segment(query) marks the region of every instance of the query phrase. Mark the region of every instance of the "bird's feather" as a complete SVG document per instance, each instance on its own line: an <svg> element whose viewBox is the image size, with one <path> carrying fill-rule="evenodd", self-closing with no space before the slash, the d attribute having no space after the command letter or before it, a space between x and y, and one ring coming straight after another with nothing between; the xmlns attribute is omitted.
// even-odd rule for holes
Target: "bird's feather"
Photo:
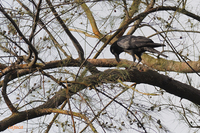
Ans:
<svg viewBox="0 0 200 133"><path fill-rule="evenodd" d="M169 56L167 56L163 54L159 51L155 49L146 47L144 47L144 50L152 53L158 53L156 54L161 55L167 58Z"/></svg>

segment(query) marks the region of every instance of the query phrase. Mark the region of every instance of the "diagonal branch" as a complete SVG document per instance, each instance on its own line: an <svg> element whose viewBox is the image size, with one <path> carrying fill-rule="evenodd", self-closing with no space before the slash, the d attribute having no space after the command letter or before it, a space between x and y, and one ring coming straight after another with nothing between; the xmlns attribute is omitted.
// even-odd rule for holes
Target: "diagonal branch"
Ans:
<svg viewBox="0 0 200 133"><path fill-rule="evenodd" d="M120 36L125 32L125 28L126 29L129 27L125 25L128 20L130 20L129 16L130 17L132 17L137 11L139 7L141 0L137 0L133 1L133 2L131 6L131 8L129 12L127 12L127 14L123 21L120 25L118 29L117 29L115 33L108 38L107 38L105 42L103 39L104 43L103 45L95 55L93 58L94 59L96 59L104 49L110 42L116 38L116 36Z"/></svg>
<svg viewBox="0 0 200 133"><path fill-rule="evenodd" d="M37 24L39 20L40 7L42 2L42 0L40 0L37 6L37 11L35 16L33 22L34 23L32 27L32 31L29 38L29 42L31 43L34 36L34 34L36 30ZM28 57L27 57L23 60L27 60L31 59L32 53L33 52L35 51L32 51L32 50L29 45L29 52ZM35 64L37 60L38 59L34 57L33 62L32 60L33 64Z"/></svg>
<svg viewBox="0 0 200 133"><path fill-rule="evenodd" d="M167 10L176 11L190 17L199 21L200 21L200 16L199 16L184 9L179 8L175 6L161 6L153 8L152 8L139 14L126 22L123 26L127 26L129 24L142 17L147 15L148 14L159 11L165 11Z"/></svg>
<svg viewBox="0 0 200 133"><path fill-rule="evenodd" d="M87 16L88 20L89 20L94 34L99 38L101 38L103 36L100 32L98 28L95 20L92 14L92 13L88 7L83 0L76 0L77 3L79 3Z"/></svg>
<svg viewBox="0 0 200 133"><path fill-rule="evenodd" d="M51 121L48 125L46 131L45 129L45 133L48 133L53 124L60 113L56 113ZM65 100L65 101L60 108L61 109L63 109L65 106L67 102L67 100Z"/></svg>
<svg viewBox="0 0 200 133"><path fill-rule="evenodd" d="M20 37L21 37L30 48L33 52L35 56L34 57L33 61L28 64L27 68L29 68L35 64L38 58L38 53L36 49L35 48L31 43L23 34L15 22L12 18L12 17L8 15L6 11L4 9L2 5L0 3L0 10L4 15L12 24L15 28Z"/></svg>
<svg viewBox="0 0 200 133"><path fill-rule="evenodd" d="M129 31L128 31L127 35L130 35L134 33L139 26L140 24L146 16L144 16L140 18L134 22L134 27L133 25ZM153 8L154 4L155 4L155 0L151 0L150 4L149 4L145 10L146 11L152 8Z"/></svg>
<svg viewBox="0 0 200 133"><path fill-rule="evenodd" d="M37 24L39 20L39 14L41 9L40 8L42 1L43 0L40 0L37 6L37 11L33 21L34 24L33 25L32 31L29 38L29 42L31 42L34 36L34 34L36 30Z"/></svg>
<svg viewBox="0 0 200 133"><path fill-rule="evenodd" d="M41 22L43 21L39 18L38 22L41 26L49 35L49 36L54 44L56 49L57 49L57 47L61 50L66 57L70 57L69 56L58 42L54 37L50 31L48 29L44 23L45 22ZM32 13L28 7L19 0L15 0L29 13L27 14L34 18L34 14ZM57 50L59 54L60 56L59 50Z"/></svg>
<svg viewBox="0 0 200 133"><path fill-rule="evenodd" d="M112 98L110 102L105 105L104 108L99 111L98 110L98 114L96 114L94 118L80 131L80 133L84 132L89 125L95 120L96 120L99 115L100 117L100 115L112 102L122 94L129 89L127 88L123 90L113 98ZM99 92L99 90L94 87L97 92ZM86 102L87 102L87 101L86 100Z"/></svg>
<svg viewBox="0 0 200 133"><path fill-rule="evenodd" d="M57 20L60 24L64 30L70 38L72 41L79 55L79 57L81 61L81 63L85 63L87 68L88 68L91 73L96 73L100 72L95 68L97 67L95 67L86 60L85 60L84 56L84 52L82 48L82 47L77 40L72 34L61 18L58 14L50 1L51 0L46 0L46 1L50 8Z"/></svg>
<svg viewBox="0 0 200 133"><path fill-rule="evenodd" d="M77 40L72 34L68 28L60 17L50 1L51 0L46 0L46 1L50 8L57 20L60 24L69 37L73 43L73 44L75 47L78 53L79 57L81 60L82 63L85 59L84 56L84 52L81 46Z"/></svg>
<svg viewBox="0 0 200 133"><path fill-rule="evenodd" d="M120 28L122 28L121 32L117 35L117 37L121 37L124 33L128 27L125 27L123 26L125 22L126 23L129 19L130 20L132 16L138 12L141 1L142 0L134 0L131 6L129 12L126 6L126 2L124 1L123 0L124 4L125 12L126 15L123 20L119 27Z"/></svg>

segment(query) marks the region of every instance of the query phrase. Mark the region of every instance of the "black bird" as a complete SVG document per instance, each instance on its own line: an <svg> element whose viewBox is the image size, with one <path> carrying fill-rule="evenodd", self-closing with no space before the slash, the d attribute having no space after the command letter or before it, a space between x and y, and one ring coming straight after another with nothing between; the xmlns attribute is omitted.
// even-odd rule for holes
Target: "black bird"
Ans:
<svg viewBox="0 0 200 133"><path fill-rule="evenodd" d="M135 55L137 55L139 59L138 64L137 62L136 67L141 61L142 60L141 55L146 51L153 53L156 53L165 57L168 57L155 49L154 48L154 47L158 47L165 46L164 44L154 43L151 39L141 36L126 35L121 37L111 45L110 50L112 54L114 54L115 57L118 63L119 61L120 63L119 54L123 52L127 52L131 54L133 58L134 63L136 59Z"/></svg>

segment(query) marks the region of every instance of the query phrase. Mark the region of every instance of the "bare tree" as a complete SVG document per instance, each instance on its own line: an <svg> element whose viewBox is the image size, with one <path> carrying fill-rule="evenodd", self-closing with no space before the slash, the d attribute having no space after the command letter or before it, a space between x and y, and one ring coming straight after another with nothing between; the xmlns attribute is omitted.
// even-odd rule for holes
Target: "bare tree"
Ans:
<svg viewBox="0 0 200 133"><path fill-rule="evenodd" d="M52 1L48 0L31 0L27 1L17 0L0 2L1 21L0 30L0 52L1 102L0 131L15 129L19 129L29 132L50 132L51 130L57 132L83 132L87 131L92 132L116 132L120 131L133 132L170 132L170 128L165 121L161 118L163 115L168 116L173 113L182 124L187 124L186 131L198 131L200 126L199 123L199 107L200 103L199 78L200 65L199 58L199 33L198 29L200 20L198 6L200 2L183 0L182 1L152 0L136 0L132 1L124 0L120 1L110 0L106 1L62 0L56 0ZM131 35L131 34L143 36L150 38L155 42L164 44L168 47L158 50L169 56L167 59L148 53L142 55L142 62L138 66L131 69L126 69L133 61L127 53L122 60L118 63L109 51L110 45L123 35Z"/></svg>

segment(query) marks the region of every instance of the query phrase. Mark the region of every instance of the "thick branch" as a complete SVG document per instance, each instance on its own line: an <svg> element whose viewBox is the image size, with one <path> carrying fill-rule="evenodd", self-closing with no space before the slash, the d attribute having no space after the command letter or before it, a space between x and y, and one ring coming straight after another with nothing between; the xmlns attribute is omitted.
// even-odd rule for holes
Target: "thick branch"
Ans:
<svg viewBox="0 0 200 133"><path fill-rule="evenodd" d="M191 70L185 62L179 62L171 60L167 60L162 58L158 59L156 59L146 54L143 54L142 57L143 58L142 62L148 66L159 71L170 71L184 73L193 73L195 72ZM65 66L72 67L78 67L82 64L79 61L71 58L66 58L68 59L52 61L45 63L45 66L43 63L39 63L35 64L36 67L40 67L42 70L55 68L60 67L67 67ZM88 62L97 67L111 67L120 66L118 67L130 66L132 63L132 61L129 61L124 59L119 63L114 59L88 59ZM16 78L18 74L19 77L27 74L31 73L36 70L35 68L29 69L25 69L25 66L28 64L22 64L24 65L19 65L19 67L8 67L1 71L0 76L1 77L5 74L6 74L12 69L21 69L16 72L16 77L14 76L15 74L13 74L13 78L12 79ZM200 61L189 61L187 62L196 72L200 72ZM3 85L1 84L0 84L1 87Z"/></svg>
<svg viewBox="0 0 200 133"><path fill-rule="evenodd" d="M49 100L46 103L39 106L35 108L17 113L12 114L10 117L6 118L0 122L0 131L2 131L11 126L17 123L30 119L39 117L45 115L49 114L49 112L47 112L43 111L43 112L39 111L39 110L47 108L56 108L60 105L66 100L66 96L68 95L70 97L73 95L89 86L98 85L102 84L103 83L116 83L119 78L122 81L131 82L135 82L138 84L143 83L160 87L170 93L180 97L183 98L190 100L190 101L200 105L199 96L200 98L200 91L191 86L188 85L175 80L167 76L160 74L155 71L149 70L148 69L143 72L140 72L140 71L136 69L132 70L122 70L108 69L108 70L89 76L85 77L82 82L82 84L72 84L71 88L70 86L69 89L74 93L66 93L66 92L65 88L59 91Z"/></svg>
<svg viewBox="0 0 200 133"><path fill-rule="evenodd" d="M5 101L5 102L12 113L14 113L19 112L17 110L13 105L8 96L6 92L7 88L7 84L9 80L8 80L10 75L12 74L10 73L8 73L5 77L3 83L2 91L2 95Z"/></svg>
<svg viewBox="0 0 200 133"><path fill-rule="evenodd" d="M43 104L43 105L36 108L35 108L28 110L23 111L18 113L15 113L1 121L0 122L0 131L2 131L8 128L8 127L23 121L30 119L39 117L44 115L51 114L48 112L40 112L39 110L46 107L46 108L50 107L48 108L54 108L60 105L63 101L64 99L65 101L66 97L65 91L59 91L56 96L59 96L56 98L57 97L52 98L54 99L54 101L50 100L49 101L53 102L50 104L49 102L48 106L45 104ZM61 102L61 103L59 102L60 100Z"/></svg>
<svg viewBox="0 0 200 133"><path fill-rule="evenodd" d="M154 12L161 11L169 10L176 11L180 13L184 14L192 18L198 20L196 21L200 21L200 16L199 16L184 9L179 8L174 6L173 7L171 6L160 6L158 7L152 8L146 11L139 14L128 21L124 24L125 27L129 24L133 22L138 19L139 19L144 16L146 16L146 15Z"/></svg>

